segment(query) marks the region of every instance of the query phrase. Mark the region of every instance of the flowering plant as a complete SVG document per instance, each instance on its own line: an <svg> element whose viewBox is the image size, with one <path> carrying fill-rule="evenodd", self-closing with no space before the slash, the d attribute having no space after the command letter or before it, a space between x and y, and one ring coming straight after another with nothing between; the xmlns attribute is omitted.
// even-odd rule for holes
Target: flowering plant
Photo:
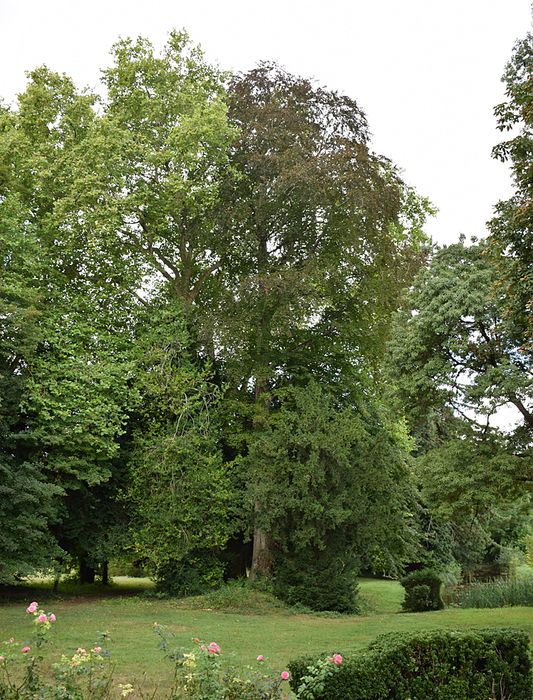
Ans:
<svg viewBox="0 0 533 700"><path fill-rule="evenodd" d="M5 700L105 700L112 697L112 670L107 662L110 653L104 647L109 638L106 633L100 633L96 644L89 650L79 647L72 656L63 655L58 663L52 665L53 680L44 676L42 667L43 657L41 651L43 646L49 639L51 629L58 619L53 612L45 612L35 600L26 609L26 613L33 617L33 633L31 639L19 643L13 637L3 642L0 648L0 699Z"/></svg>
<svg viewBox="0 0 533 700"><path fill-rule="evenodd" d="M221 646L216 642L206 643L197 638L193 639L195 647L191 650L170 647L170 636L166 628L156 624L154 629L161 639L159 647L175 662L175 679L173 692L169 698L177 700L271 700L282 698L282 690L288 677L288 672L272 673L268 668L263 655L258 655L256 665L236 669L223 662Z"/></svg>
<svg viewBox="0 0 533 700"><path fill-rule="evenodd" d="M321 659L311 666L307 667L307 674L302 677L298 687L297 696L299 700L314 700L322 695L324 690L327 678L334 672L336 667L340 666L343 662L343 656L337 653L335 653L326 659Z"/></svg>

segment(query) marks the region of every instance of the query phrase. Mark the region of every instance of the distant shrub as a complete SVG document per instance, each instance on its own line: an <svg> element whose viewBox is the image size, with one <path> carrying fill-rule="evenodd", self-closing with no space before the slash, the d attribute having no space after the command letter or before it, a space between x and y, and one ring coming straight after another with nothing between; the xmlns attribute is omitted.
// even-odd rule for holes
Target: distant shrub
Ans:
<svg viewBox="0 0 533 700"><path fill-rule="evenodd" d="M426 568L414 571L404 577L400 582L405 589L405 598L402 606L403 610L411 612L422 612L442 609L444 605L441 595L442 581L441 577L434 571Z"/></svg>
<svg viewBox="0 0 533 700"><path fill-rule="evenodd" d="M109 567L109 574L111 577L118 576L123 576L137 578L148 576L148 573L139 560L137 560L122 558L124 559L117 559L110 562Z"/></svg>
<svg viewBox="0 0 533 700"><path fill-rule="evenodd" d="M298 698L306 700L410 700L506 700L530 700L533 689L527 633L508 629L487 629L465 632L436 631L423 633L398 634L394 633L381 636L366 650L347 660L325 675L320 673L325 668L323 659L304 657L290 663L291 685ZM318 679L312 691L314 677ZM300 687L304 694L298 694Z"/></svg>
<svg viewBox="0 0 533 700"><path fill-rule="evenodd" d="M524 577L522 578L501 579L488 582L480 582L474 583L458 591L455 597L454 602L463 608L494 608L510 606L533 606L533 578Z"/></svg>
<svg viewBox="0 0 533 700"><path fill-rule="evenodd" d="M234 580L223 584L220 588L207 592L203 595L184 598L179 604L181 608L194 609L209 609L227 612L265 614L269 614L283 610L287 610L286 604L279 600L271 593L259 590L245 580Z"/></svg>
<svg viewBox="0 0 533 700"><path fill-rule="evenodd" d="M186 558L168 562L159 566L155 574L156 587L157 591L171 596L182 597L198 595L221 586L223 582L224 567L216 555L209 551L198 550L189 553Z"/></svg>
<svg viewBox="0 0 533 700"><path fill-rule="evenodd" d="M355 562L345 559L334 552L325 550L315 551L304 549L297 554L277 562L274 583L274 592L276 596L292 606L303 606L314 611L331 611L341 613L358 613L356 573Z"/></svg>

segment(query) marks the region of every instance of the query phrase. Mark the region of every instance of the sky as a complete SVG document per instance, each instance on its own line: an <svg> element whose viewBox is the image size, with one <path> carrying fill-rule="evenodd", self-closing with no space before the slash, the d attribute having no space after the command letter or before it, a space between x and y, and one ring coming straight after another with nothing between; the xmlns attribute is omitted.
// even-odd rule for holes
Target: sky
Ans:
<svg viewBox="0 0 533 700"><path fill-rule="evenodd" d="M228 70L245 71L261 60L276 60L291 72L316 79L317 83L354 97L366 113L373 136L373 149L392 159L401 168L405 180L433 202L440 212L428 223L427 231L439 244L455 241L460 234L482 237L496 201L507 198L512 190L508 167L491 159L491 149L502 137L496 128L493 107L504 99L504 87L500 79L516 40L524 36L531 26L531 0L289 0L186 0L93 0L83 3L72 0L0 0L0 96L10 104L26 85L25 71L42 64L71 76L79 87L98 89L100 70L110 64L109 48L120 37L143 35L161 47L170 29L186 28L194 42L201 44L209 60Z"/></svg>

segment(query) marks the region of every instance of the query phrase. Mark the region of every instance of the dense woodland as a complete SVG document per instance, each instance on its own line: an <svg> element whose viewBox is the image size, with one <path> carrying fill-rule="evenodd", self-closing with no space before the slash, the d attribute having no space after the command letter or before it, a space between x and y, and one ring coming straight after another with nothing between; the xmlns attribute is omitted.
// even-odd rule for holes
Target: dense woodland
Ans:
<svg viewBox="0 0 533 700"><path fill-rule="evenodd" d="M184 33L172 33L162 53L144 39L118 41L98 95L77 88L69 78L43 67L33 70L16 106L0 106L0 583L12 583L36 572L78 569L82 582L106 576L109 561L141 565L165 592L181 595L204 591L229 578L249 576L290 602L349 612L357 607L355 576L363 571L395 577L412 568L430 566L450 581L506 565L531 539L533 287L533 35L518 43L504 74L507 101L495 109L503 140L493 154L513 167L514 195L496 204L489 237L437 248L423 232L433 206L403 181L401 172L388 158L373 152L366 117L356 102L266 62L247 73L232 76L209 64ZM501 406L514 408L516 428L501 430L491 418Z"/></svg>

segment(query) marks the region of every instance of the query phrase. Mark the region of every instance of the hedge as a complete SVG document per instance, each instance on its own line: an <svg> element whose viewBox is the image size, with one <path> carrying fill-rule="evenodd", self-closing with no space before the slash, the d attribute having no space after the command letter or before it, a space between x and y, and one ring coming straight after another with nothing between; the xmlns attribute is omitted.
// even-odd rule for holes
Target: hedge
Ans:
<svg viewBox="0 0 533 700"><path fill-rule="evenodd" d="M315 700L417 700L532 700L533 687L528 635L522 631L496 628L467 631L436 631L404 634L394 633L380 636L364 651L347 659L337 668L332 665L320 693L314 696ZM306 657L294 660L289 665L292 688L296 693L303 677L309 674L308 668L317 662L317 658Z"/></svg>
<svg viewBox="0 0 533 700"><path fill-rule="evenodd" d="M442 582L441 578L436 572L428 568L416 570L408 574L401 580L401 584L405 589L405 598L401 607L406 611L413 612L420 612L443 609L444 605L441 595Z"/></svg>

